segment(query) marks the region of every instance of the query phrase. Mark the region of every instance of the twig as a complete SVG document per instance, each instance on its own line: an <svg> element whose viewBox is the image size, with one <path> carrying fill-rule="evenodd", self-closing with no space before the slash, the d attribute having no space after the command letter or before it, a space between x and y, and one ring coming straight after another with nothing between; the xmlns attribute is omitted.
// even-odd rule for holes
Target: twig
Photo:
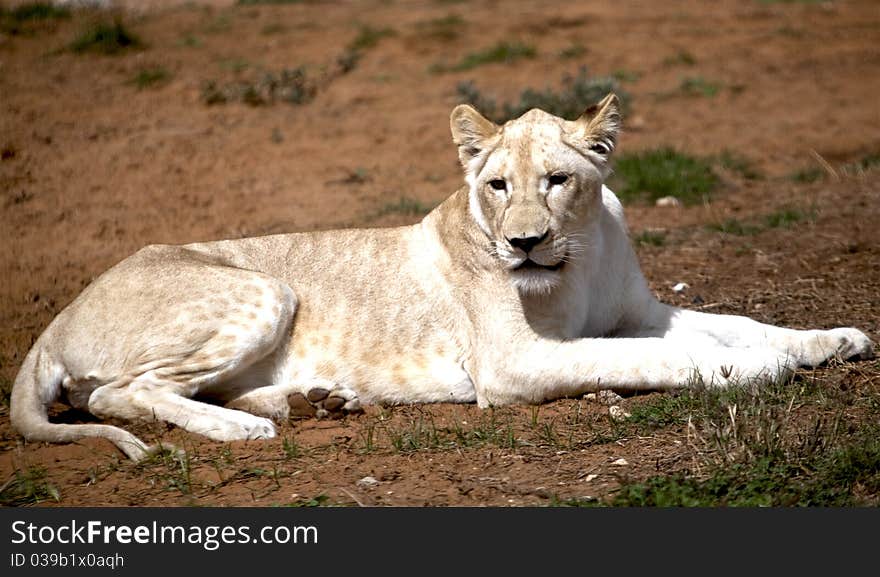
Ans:
<svg viewBox="0 0 880 577"><path fill-rule="evenodd" d="M347 489L343 487L338 487L339 489L345 493L355 501L358 506L363 508L367 506L351 492Z"/></svg>
<svg viewBox="0 0 880 577"><path fill-rule="evenodd" d="M839 181L840 177L836 170L832 167L830 163L821 156L817 151L811 150L810 152L819 163L829 174L835 181Z"/></svg>
<svg viewBox="0 0 880 577"><path fill-rule="evenodd" d="M728 304L729 303L719 302L713 302L715 303L710 303L694 307L694 309L699 310L703 310L715 308Z"/></svg>

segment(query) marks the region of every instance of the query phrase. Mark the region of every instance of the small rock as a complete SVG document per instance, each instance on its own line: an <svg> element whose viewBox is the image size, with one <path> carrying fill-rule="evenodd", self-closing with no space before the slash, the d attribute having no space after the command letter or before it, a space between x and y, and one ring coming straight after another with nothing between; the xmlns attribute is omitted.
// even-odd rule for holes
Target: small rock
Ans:
<svg viewBox="0 0 880 577"><path fill-rule="evenodd" d="M678 283L672 287L672 291L676 293L682 293L686 291L689 287L689 285L685 283L681 282Z"/></svg>
<svg viewBox="0 0 880 577"><path fill-rule="evenodd" d="M586 476L585 481L586 482L591 482L597 478L598 478L598 474L590 474Z"/></svg>
<svg viewBox="0 0 880 577"><path fill-rule="evenodd" d="M596 393L588 393L583 396L583 399L589 401L593 402L597 401L597 397Z"/></svg>
<svg viewBox="0 0 880 577"><path fill-rule="evenodd" d="M614 405L609 407L609 413L612 419L616 421L621 421L632 416L619 405Z"/></svg>
<svg viewBox="0 0 880 577"><path fill-rule="evenodd" d="M629 465L628 461L627 461L623 458L619 458L611 463L612 465L619 466L625 466Z"/></svg>
<svg viewBox="0 0 880 577"><path fill-rule="evenodd" d="M367 476L357 481L356 486L364 488L371 488L377 486L380 482L372 476Z"/></svg>
<svg viewBox="0 0 880 577"><path fill-rule="evenodd" d="M655 206L660 207L678 207L682 204L676 197L672 196L667 196L659 198L655 201Z"/></svg>
<svg viewBox="0 0 880 577"><path fill-rule="evenodd" d="M607 406L617 405L623 401L623 397L611 390L603 390L598 392L596 397L598 402Z"/></svg>

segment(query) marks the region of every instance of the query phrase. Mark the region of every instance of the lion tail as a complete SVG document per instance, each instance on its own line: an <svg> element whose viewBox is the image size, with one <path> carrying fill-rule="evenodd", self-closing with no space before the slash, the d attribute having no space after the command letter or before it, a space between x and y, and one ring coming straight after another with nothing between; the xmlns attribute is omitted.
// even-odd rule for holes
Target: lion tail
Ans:
<svg viewBox="0 0 880 577"><path fill-rule="evenodd" d="M148 454L149 449L142 441L132 434L115 426L96 424L63 424L50 422L48 416L48 408L61 397L62 381L67 377L66 370L62 364L53 358L44 345L45 332L28 353L13 384L10 402L10 418L13 428L28 441L63 442L73 442L83 438L96 437L108 439L130 458L138 461Z"/></svg>

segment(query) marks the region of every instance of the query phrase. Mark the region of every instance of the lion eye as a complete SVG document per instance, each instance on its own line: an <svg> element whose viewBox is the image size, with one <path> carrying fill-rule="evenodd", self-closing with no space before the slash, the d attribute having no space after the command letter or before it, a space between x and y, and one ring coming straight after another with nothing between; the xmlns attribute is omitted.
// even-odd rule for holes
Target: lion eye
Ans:
<svg viewBox="0 0 880 577"><path fill-rule="evenodd" d="M501 179L494 179L488 182L491 188L497 191L501 191L506 189L506 182Z"/></svg>
<svg viewBox="0 0 880 577"><path fill-rule="evenodd" d="M551 186L555 186L564 184L569 178L567 174L557 173L549 176L548 181Z"/></svg>
<svg viewBox="0 0 880 577"><path fill-rule="evenodd" d="M610 153L611 149L608 145L602 142L596 142L590 146L590 150L597 153L601 155L606 155Z"/></svg>

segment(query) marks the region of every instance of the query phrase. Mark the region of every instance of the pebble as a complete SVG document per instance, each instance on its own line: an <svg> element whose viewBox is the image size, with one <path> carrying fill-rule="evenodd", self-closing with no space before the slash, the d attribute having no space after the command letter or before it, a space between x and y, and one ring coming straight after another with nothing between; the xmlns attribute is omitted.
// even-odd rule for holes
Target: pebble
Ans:
<svg viewBox="0 0 880 577"><path fill-rule="evenodd" d="M618 405L613 405L609 407L609 413L612 419L618 421L624 420L627 418L631 417L631 414Z"/></svg>
<svg viewBox="0 0 880 577"><path fill-rule="evenodd" d="M678 207L682 204L676 197L672 196L667 196L659 198L655 201L655 206L660 207Z"/></svg>
<svg viewBox="0 0 880 577"><path fill-rule="evenodd" d="M628 461L623 458L619 458L611 463L612 465L619 466L625 466L629 465Z"/></svg>
<svg viewBox="0 0 880 577"><path fill-rule="evenodd" d="M602 390L597 393L587 393L582 398L587 401L600 403L609 406L618 404L623 401L623 397L622 397L611 390Z"/></svg>
<svg viewBox="0 0 880 577"><path fill-rule="evenodd" d="M689 285L685 283L681 282L678 283L672 287L672 291L676 293L682 293L686 291L689 287Z"/></svg>
<svg viewBox="0 0 880 577"><path fill-rule="evenodd" d="M356 486L364 488L369 488L377 486L380 482L372 476L367 476L357 481Z"/></svg>

